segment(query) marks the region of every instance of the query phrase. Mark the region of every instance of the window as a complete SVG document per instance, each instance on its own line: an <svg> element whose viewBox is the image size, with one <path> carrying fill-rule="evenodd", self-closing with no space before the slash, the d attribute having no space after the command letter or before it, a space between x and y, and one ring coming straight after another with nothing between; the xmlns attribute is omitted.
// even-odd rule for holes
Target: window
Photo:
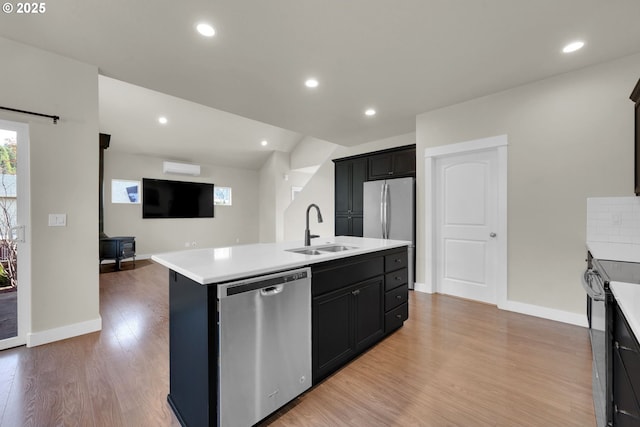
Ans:
<svg viewBox="0 0 640 427"><path fill-rule="evenodd" d="M111 189L111 199L112 203L136 204L140 204L140 181L136 181L113 179Z"/></svg>
<svg viewBox="0 0 640 427"><path fill-rule="evenodd" d="M214 189L214 205L231 206L232 204L232 189L229 187L219 187L215 186Z"/></svg>

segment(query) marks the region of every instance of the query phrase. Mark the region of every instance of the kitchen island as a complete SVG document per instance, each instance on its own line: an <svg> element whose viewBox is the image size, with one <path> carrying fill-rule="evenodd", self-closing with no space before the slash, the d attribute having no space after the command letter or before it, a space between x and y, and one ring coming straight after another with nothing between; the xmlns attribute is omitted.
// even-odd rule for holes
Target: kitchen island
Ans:
<svg viewBox="0 0 640 427"><path fill-rule="evenodd" d="M286 285L310 276L310 291L304 296L308 314L305 321L288 322L305 325L310 331L311 342L299 343L302 348L309 347L310 361L310 377L296 374L296 379L307 388L315 384L400 327L408 317L408 242L343 236L314 239L312 246L306 247L300 242L257 244L183 251L154 255L153 260L169 268L170 342L170 389L168 400L183 426L244 425L220 415L225 409L225 390L220 386L225 364L220 362L221 355L230 353L221 331L221 305L225 304L219 291L228 286L245 289L265 277L272 285L264 289L269 293L281 292L280 280ZM295 396L279 402L282 386L274 385L273 390L266 398L252 388L242 406L251 411L262 400L272 402L250 425L284 405ZM265 341L263 333L278 328L269 321L256 320L251 329L242 332L253 340ZM269 367L258 366L266 360L260 350L255 355L256 363L246 363L248 372L254 369L252 381L259 384ZM276 305L278 313L270 318L282 317L292 308ZM263 314L261 309L248 309L247 315ZM288 358L292 352L283 348L281 358ZM305 341L298 338L292 332L290 340ZM237 351L239 355L246 356L247 351ZM286 320L280 324L290 328ZM292 286L299 291L301 286Z"/></svg>

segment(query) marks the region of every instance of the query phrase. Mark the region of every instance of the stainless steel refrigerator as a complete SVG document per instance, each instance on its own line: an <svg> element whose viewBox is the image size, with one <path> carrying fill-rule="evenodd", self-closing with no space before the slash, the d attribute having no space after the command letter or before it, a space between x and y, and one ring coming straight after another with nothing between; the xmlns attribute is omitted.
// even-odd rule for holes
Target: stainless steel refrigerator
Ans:
<svg viewBox="0 0 640 427"><path fill-rule="evenodd" d="M364 195L363 201L364 215L363 219L364 223L363 237L411 241L409 252L408 280L410 289L414 288L415 217L415 179L411 177L385 180L364 182Z"/></svg>

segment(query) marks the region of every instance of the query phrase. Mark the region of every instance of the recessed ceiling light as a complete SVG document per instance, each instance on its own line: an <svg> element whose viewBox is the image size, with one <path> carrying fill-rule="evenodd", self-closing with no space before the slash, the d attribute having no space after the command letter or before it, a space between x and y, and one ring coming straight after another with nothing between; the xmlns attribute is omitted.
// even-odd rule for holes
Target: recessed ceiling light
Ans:
<svg viewBox="0 0 640 427"><path fill-rule="evenodd" d="M564 47L562 51L565 53L569 53L574 52L580 49L586 44L582 41L575 41L573 42L568 44Z"/></svg>
<svg viewBox="0 0 640 427"><path fill-rule="evenodd" d="M202 35L207 37L211 37L215 35L215 29L209 24L205 23L201 23L196 26L197 31Z"/></svg>
<svg viewBox="0 0 640 427"><path fill-rule="evenodd" d="M373 116L377 113L376 112L374 109L370 108L366 110L364 114L367 116Z"/></svg>
<svg viewBox="0 0 640 427"><path fill-rule="evenodd" d="M317 79L314 78L310 78L305 81L305 86L309 88L314 88L318 87L319 83Z"/></svg>
<svg viewBox="0 0 640 427"><path fill-rule="evenodd" d="M266 146L268 143L268 141L266 140L262 140L261 143L262 146Z"/></svg>
<svg viewBox="0 0 640 427"><path fill-rule="evenodd" d="M158 118L158 122L161 124L167 124L168 120L166 117L162 116Z"/></svg>

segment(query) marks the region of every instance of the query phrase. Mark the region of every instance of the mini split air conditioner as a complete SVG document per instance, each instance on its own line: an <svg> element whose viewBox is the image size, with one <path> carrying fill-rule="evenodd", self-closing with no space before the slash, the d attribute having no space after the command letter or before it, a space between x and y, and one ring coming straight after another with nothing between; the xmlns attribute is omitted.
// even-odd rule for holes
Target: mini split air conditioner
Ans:
<svg viewBox="0 0 640 427"><path fill-rule="evenodd" d="M163 161L163 173L168 174L180 174L185 175L200 176L200 165Z"/></svg>

